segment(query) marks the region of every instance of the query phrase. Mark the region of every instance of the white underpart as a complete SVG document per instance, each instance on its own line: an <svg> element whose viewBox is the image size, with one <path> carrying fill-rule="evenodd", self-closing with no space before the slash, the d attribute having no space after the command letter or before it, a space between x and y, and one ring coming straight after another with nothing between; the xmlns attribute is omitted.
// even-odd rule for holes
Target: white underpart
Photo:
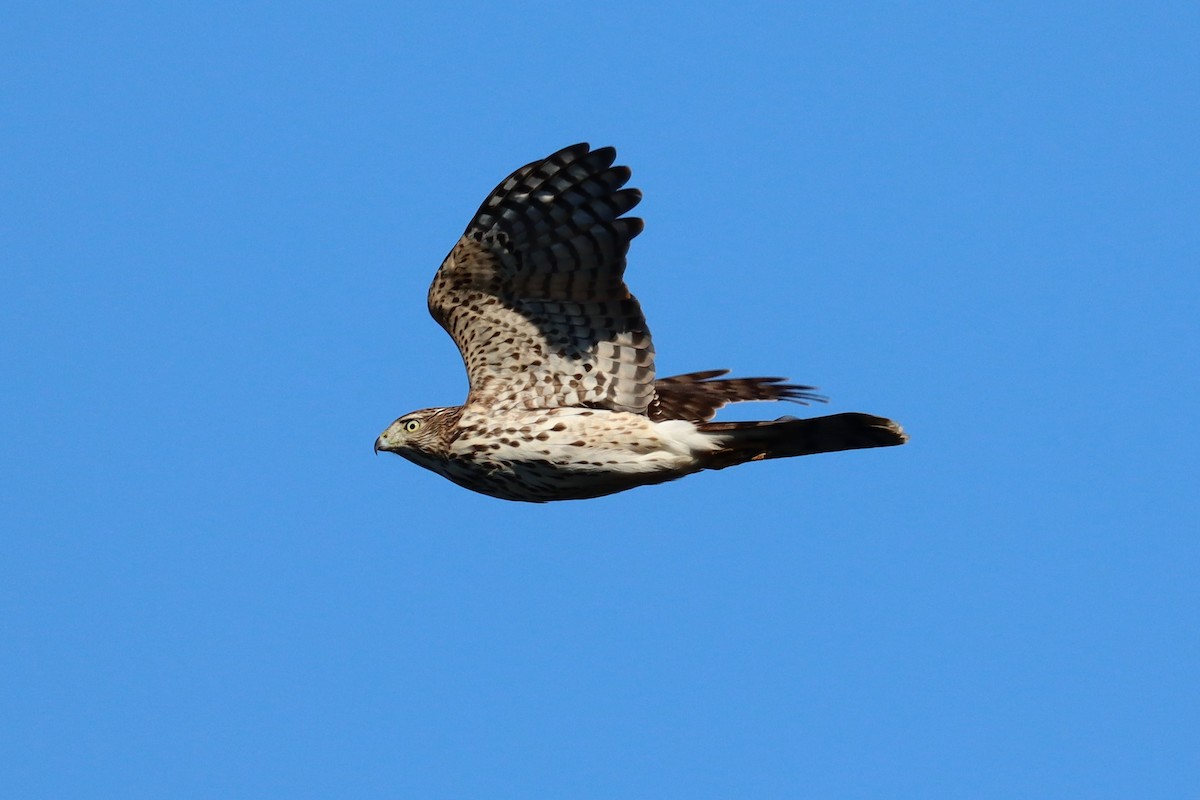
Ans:
<svg viewBox="0 0 1200 800"><path fill-rule="evenodd" d="M550 462L572 471L606 473L642 473L688 471L696 465L698 457L719 449L728 437L703 433L691 422L680 420L655 422L639 414L580 408L556 408L512 412L507 420L514 429L527 424L531 429L513 454L508 444L494 451L497 460L512 458L515 454L521 460ZM464 424L486 423L490 408L464 414ZM472 445L469 440L461 439L455 445L469 449ZM502 439L508 439L508 434L497 434Z"/></svg>
<svg viewBox="0 0 1200 800"><path fill-rule="evenodd" d="M645 419L642 432L644 443L653 443L654 447L643 452L633 452L629 450L614 450L595 445L588 447L583 458L607 462L610 458L614 463L606 463L603 467L577 466L584 471L647 473L691 468L699 454L711 452L721 446L724 438L701 433L691 422L676 420L654 422Z"/></svg>
<svg viewBox="0 0 1200 800"><path fill-rule="evenodd" d="M685 420L669 420L653 423L654 427L667 448L682 455L691 456L700 453L708 453L719 448L724 438L700 432L695 424Z"/></svg>

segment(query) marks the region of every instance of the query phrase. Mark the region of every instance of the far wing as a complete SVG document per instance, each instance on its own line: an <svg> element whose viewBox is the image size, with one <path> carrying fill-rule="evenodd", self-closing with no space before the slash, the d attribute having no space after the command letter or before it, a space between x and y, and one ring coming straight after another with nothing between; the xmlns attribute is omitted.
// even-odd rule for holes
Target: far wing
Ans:
<svg viewBox="0 0 1200 800"><path fill-rule="evenodd" d="M813 392L815 387L784 383L784 378L766 377L730 379L722 378L729 370L712 370L681 375L660 379L655 382L656 395L649 408L649 417L657 421L679 419L695 422L705 422L712 419L717 410L730 403L750 401L789 401L804 404L811 402L825 402L827 398Z"/></svg>

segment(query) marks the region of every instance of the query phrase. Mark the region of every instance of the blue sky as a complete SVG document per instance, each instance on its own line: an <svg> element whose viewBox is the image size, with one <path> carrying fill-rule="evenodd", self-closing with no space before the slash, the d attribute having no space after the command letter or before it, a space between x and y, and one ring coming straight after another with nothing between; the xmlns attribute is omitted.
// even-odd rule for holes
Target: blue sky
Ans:
<svg viewBox="0 0 1200 800"><path fill-rule="evenodd" d="M27 798L627 797L1176 798L1200 785L1198 437L1192 419L1200 389L1200 90L1200 12L1193 3L934 4L901 5L447 4L415 11L398 4L42 4L7 10L0 43L0 339L3 457L0 461L0 775L8 796ZM868 411L901 420L914 438L907 447L756 464L588 502L530 506L476 496L394 457L371 455L373 438L401 412L462 401L466 380L452 344L424 310L427 282L487 191L515 167L576 141L615 145L645 195L627 277L654 330L662 374L720 367L816 384L833 399L827 411ZM756 405L731 416L796 412Z"/></svg>

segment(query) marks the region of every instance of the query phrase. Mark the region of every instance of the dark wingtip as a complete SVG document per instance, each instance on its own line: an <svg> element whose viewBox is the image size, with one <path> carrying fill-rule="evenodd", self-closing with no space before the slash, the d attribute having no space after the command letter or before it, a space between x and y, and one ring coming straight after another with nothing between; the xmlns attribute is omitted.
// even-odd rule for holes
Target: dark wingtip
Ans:
<svg viewBox="0 0 1200 800"><path fill-rule="evenodd" d="M610 166L616 158L616 149L612 146L604 146L592 150L590 154L597 162L601 163L606 167Z"/></svg>
<svg viewBox="0 0 1200 800"><path fill-rule="evenodd" d="M828 403L830 398L815 391L817 387L804 385L784 384L777 384L775 388L780 389L780 399L786 401L804 405L811 403ZM774 381L781 381L785 379L770 379Z"/></svg>
<svg viewBox="0 0 1200 800"><path fill-rule="evenodd" d="M549 156L551 158L558 155L564 155L569 154L577 157L584 154L588 153L591 145L587 142L578 142L578 143L562 148Z"/></svg>

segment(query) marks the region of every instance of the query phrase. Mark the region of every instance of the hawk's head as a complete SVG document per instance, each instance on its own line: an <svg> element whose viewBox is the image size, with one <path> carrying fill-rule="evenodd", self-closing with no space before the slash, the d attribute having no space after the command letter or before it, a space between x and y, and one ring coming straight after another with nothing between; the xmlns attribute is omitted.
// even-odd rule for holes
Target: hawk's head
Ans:
<svg viewBox="0 0 1200 800"><path fill-rule="evenodd" d="M461 408L430 408L412 412L397 419L376 439L374 447L376 454L380 451L392 452L429 469L446 459L450 435L461 412Z"/></svg>

